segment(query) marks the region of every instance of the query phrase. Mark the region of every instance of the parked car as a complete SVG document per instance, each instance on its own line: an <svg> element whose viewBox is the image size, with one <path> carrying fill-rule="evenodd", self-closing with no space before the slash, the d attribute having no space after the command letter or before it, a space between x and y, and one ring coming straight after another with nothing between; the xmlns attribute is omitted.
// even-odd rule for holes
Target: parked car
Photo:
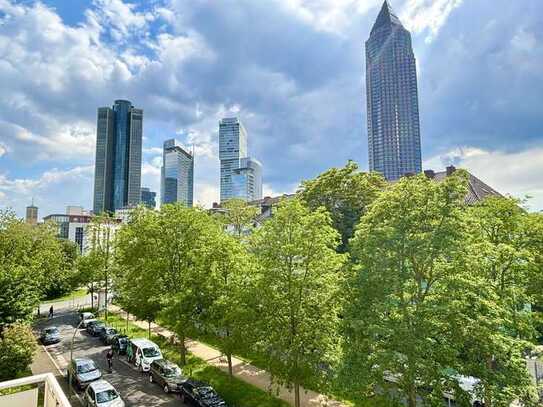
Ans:
<svg viewBox="0 0 543 407"><path fill-rule="evenodd" d="M45 345L46 345L60 342L61 340L60 332L57 327L53 326L45 328L41 331L40 339L44 346Z"/></svg>
<svg viewBox="0 0 543 407"><path fill-rule="evenodd" d="M116 335L112 340L111 346L114 353L119 354L117 355L122 355L126 354L128 343L129 341L127 336L125 335Z"/></svg>
<svg viewBox="0 0 543 407"><path fill-rule="evenodd" d="M97 336L100 328L105 326L105 323L101 321L96 321L88 324L86 329L89 334L93 336Z"/></svg>
<svg viewBox="0 0 543 407"><path fill-rule="evenodd" d="M181 390L180 394L182 402L199 407L227 407L226 403L216 392L212 387L204 383L192 380L187 380L181 384Z"/></svg>
<svg viewBox="0 0 543 407"><path fill-rule="evenodd" d="M88 386L92 382L98 380L102 377L101 371L97 367L93 360L86 358L75 358L69 363L67 371L67 377L69 381L71 380L72 384L77 388L81 390Z"/></svg>
<svg viewBox="0 0 543 407"><path fill-rule="evenodd" d="M132 363L141 370L146 372L149 371L151 363L155 360L162 359L162 355L160 349L156 344L151 341L147 339L139 338L129 340L128 346L132 349L126 351L129 355L129 362Z"/></svg>
<svg viewBox="0 0 543 407"><path fill-rule="evenodd" d="M152 383L156 383L162 387L165 393L173 392L177 393L181 391L181 384L188 379L183 374L181 369L175 364L169 361L163 359L159 359L152 362L150 366L149 377L149 381Z"/></svg>
<svg viewBox="0 0 543 407"><path fill-rule="evenodd" d="M102 329L99 336L101 340L105 345L109 345L111 344L114 337L118 334L117 330L111 327L104 327L106 328Z"/></svg>
<svg viewBox="0 0 543 407"><path fill-rule="evenodd" d="M103 407L124 407L125 404L116 389L108 382L104 380L99 380L89 385L84 396L84 405L88 407L90 406Z"/></svg>
<svg viewBox="0 0 543 407"><path fill-rule="evenodd" d="M93 336L96 336L101 339L101 337L106 328L108 328L108 327L105 323L102 325L95 325L95 327L93 329Z"/></svg>
<svg viewBox="0 0 543 407"><path fill-rule="evenodd" d="M82 312L84 313L80 313L80 325L82 328L86 328L88 323L91 321L95 321L96 319L95 315L93 313L89 312Z"/></svg>

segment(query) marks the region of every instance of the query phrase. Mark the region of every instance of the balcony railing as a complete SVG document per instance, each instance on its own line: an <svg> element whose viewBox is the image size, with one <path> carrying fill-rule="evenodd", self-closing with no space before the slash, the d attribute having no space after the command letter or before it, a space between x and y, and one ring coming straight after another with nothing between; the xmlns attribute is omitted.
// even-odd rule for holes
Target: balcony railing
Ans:
<svg viewBox="0 0 543 407"><path fill-rule="evenodd" d="M0 382L0 407L11 407L15 406L20 407L71 407L71 405L52 372L33 376L2 382ZM40 390L43 389L43 397L40 397ZM10 389L13 391L5 392Z"/></svg>

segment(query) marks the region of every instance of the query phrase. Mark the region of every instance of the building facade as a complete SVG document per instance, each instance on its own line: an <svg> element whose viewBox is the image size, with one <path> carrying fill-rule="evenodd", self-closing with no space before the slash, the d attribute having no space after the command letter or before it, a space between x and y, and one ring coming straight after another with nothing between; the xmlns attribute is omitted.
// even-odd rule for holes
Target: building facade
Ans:
<svg viewBox="0 0 543 407"><path fill-rule="evenodd" d="M80 253L85 252L85 241L86 229L92 218L87 212L78 213L71 211L69 206L66 214L52 214L44 217L44 222L54 222L58 228L58 232L57 236L62 239L70 240L77 245Z"/></svg>
<svg viewBox="0 0 543 407"><path fill-rule="evenodd" d="M27 224L36 225L38 222L38 207L35 206L33 201L31 205L26 207L26 217L25 219Z"/></svg>
<svg viewBox="0 0 543 407"><path fill-rule="evenodd" d="M238 198L249 201L262 198L262 165L256 160L248 156L247 140L248 138L247 133L241 121L237 118L224 118L219 123L219 148L220 170L220 199L221 203L233 198Z"/></svg>
<svg viewBox="0 0 543 407"><path fill-rule="evenodd" d="M141 200L142 131L143 117L143 110L134 108L130 102L125 100L115 100L113 107L102 107L98 109L94 196L93 210L95 214L106 212L114 213L116 209L138 205Z"/></svg>
<svg viewBox="0 0 543 407"><path fill-rule="evenodd" d="M232 175L232 189L233 197L240 198L247 201L253 201L262 198L262 165L256 160L249 157L241 158L239 168L233 170Z"/></svg>
<svg viewBox="0 0 543 407"><path fill-rule="evenodd" d="M141 187L141 201L145 206L149 208L154 209L156 208L156 192L151 191L150 188Z"/></svg>
<svg viewBox="0 0 543 407"><path fill-rule="evenodd" d="M385 1L373 27L369 38L366 42L366 84L369 166L370 170L382 173L387 180L395 180L405 175L422 172L420 131L416 63L412 47L410 32L406 30L392 10L389 4Z"/></svg>
<svg viewBox="0 0 543 407"><path fill-rule="evenodd" d="M161 204L166 204L178 202L182 203L188 207L193 207L194 183L194 156L183 148L179 141L172 139L164 141L163 148L163 165L161 171Z"/></svg>

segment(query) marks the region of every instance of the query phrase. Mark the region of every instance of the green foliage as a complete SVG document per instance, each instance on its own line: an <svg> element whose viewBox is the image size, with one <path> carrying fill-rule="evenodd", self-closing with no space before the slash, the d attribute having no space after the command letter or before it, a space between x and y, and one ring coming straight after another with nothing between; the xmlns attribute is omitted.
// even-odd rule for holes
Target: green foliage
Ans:
<svg viewBox="0 0 543 407"><path fill-rule="evenodd" d="M232 227L235 236L241 239L252 231L254 222L258 214L258 208L250 205L244 200L235 198L236 199L231 199L222 204L224 211L218 214L218 219L227 227Z"/></svg>
<svg viewBox="0 0 543 407"><path fill-rule="evenodd" d="M64 257L60 243L56 236L55 228L47 224L43 224L32 226L15 217L14 213L9 211L0 211L0 288L0 325L27 320L31 317L32 311L38 304L40 299L44 296L47 289L64 268Z"/></svg>
<svg viewBox="0 0 543 407"><path fill-rule="evenodd" d="M78 246L73 242L63 239L58 241L61 252L61 263L57 269L52 270L52 274L47 276L43 290L45 299L51 299L61 297L76 288L78 281L76 267L76 263L79 253Z"/></svg>
<svg viewBox="0 0 543 407"><path fill-rule="evenodd" d="M31 329L28 325L16 323L8 326L3 330L0 340L0 381L8 380L16 378L22 373L26 371L32 362L33 355L37 348L36 340Z"/></svg>
<svg viewBox="0 0 543 407"><path fill-rule="evenodd" d="M366 173L358 171L358 165L350 160L344 168L332 168L312 180L302 182L300 193L302 198L310 209L315 210L320 207L325 207L331 215L334 228L341 234L341 244L339 248L339 252L347 252L349 239L353 236L356 225L369 206L386 186L384 178L379 173Z"/></svg>
<svg viewBox="0 0 543 407"><path fill-rule="evenodd" d="M528 261L527 254L493 240L487 231L495 232L508 223L510 241L515 240L514 228L521 227L522 211L510 202L490 199L472 209L465 207L466 181L464 173L458 173L437 184L423 176L404 178L381 195L362 218L352 243L353 267L347 288L351 300L345 307L343 380L350 385L353 393L369 397L378 387L385 394L394 394L390 389L398 389L410 406L416 406L416 395L423 395L427 405L440 405L443 391L452 392L461 403L467 403L470 396L459 387L459 376L473 376L481 380L475 392L489 406L505 406L518 398L528 405L532 401L533 391L522 354L525 343L510 333L519 333L520 324L514 322L511 305L525 300L521 287L525 284L521 270ZM508 207L509 215L496 220L500 212L495 205ZM519 282L516 290L513 280Z"/></svg>
<svg viewBox="0 0 543 407"><path fill-rule="evenodd" d="M326 379L327 369L335 359L338 341L339 307L341 295L340 284L343 275L341 269L346 257L335 252L340 237L332 227L330 218L324 208L311 212L297 198L280 204L272 218L256 231L250 244L258 266L255 296L257 300L258 319L254 322L260 329L259 346L267 356L267 368L277 382L294 387L297 407L299 403L299 385L305 381L317 382Z"/></svg>

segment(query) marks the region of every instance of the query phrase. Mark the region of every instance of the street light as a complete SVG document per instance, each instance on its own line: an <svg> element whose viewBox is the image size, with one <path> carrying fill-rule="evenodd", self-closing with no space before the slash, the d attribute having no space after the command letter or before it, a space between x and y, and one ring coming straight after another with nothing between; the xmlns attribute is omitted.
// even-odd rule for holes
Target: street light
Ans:
<svg viewBox="0 0 543 407"><path fill-rule="evenodd" d="M81 319L81 320L75 329L71 340L70 351L70 364L69 366L71 366L73 361L73 348L75 337L81 325L84 321L84 319ZM69 373L69 367L68 368L68 378L70 390L73 391L72 382L72 374Z"/></svg>

